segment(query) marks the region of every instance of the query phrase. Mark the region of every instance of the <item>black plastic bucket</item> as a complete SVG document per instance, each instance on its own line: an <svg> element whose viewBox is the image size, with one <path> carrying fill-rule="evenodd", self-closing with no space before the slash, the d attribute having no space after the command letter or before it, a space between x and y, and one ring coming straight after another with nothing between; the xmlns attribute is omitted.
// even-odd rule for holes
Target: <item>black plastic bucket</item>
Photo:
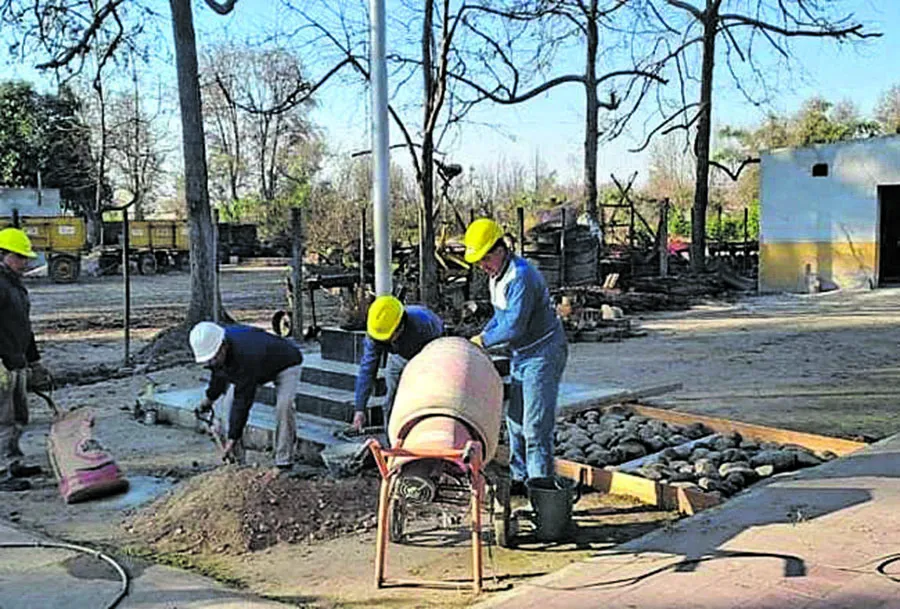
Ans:
<svg viewBox="0 0 900 609"><path fill-rule="evenodd" d="M530 478L526 480L529 497L535 516L535 535L538 540L551 542L564 540L572 534L572 519L573 505L577 502L576 493L577 483L570 479L558 476L552 477Z"/></svg>

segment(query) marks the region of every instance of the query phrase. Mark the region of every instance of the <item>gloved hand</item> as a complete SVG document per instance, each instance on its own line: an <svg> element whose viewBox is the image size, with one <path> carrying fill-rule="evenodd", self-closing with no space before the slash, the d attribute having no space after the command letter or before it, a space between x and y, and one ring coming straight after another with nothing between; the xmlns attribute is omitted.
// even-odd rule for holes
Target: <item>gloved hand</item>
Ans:
<svg viewBox="0 0 900 609"><path fill-rule="evenodd" d="M212 410L212 402L208 398L204 397L200 402L197 408L197 411L202 414L206 414Z"/></svg>
<svg viewBox="0 0 900 609"><path fill-rule="evenodd" d="M29 367L27 374L27 388L31 391L47 391L52 389L52 378L49 372L44 365L39 362L33 362Z"/></svg>
<svg viewBox="0 0 900 609"><path fill-rule="evenodd" d="M483 336L481 333L470 338L470 341L477 346L482 349L484 349Z"/></svg>
<svg viewBox="0 0 900 609"><path fill-rule="evenodd" d="M366 415L364 411L355 411L352 424L355 431L361 433L365 424L366 420Z"/></svg>

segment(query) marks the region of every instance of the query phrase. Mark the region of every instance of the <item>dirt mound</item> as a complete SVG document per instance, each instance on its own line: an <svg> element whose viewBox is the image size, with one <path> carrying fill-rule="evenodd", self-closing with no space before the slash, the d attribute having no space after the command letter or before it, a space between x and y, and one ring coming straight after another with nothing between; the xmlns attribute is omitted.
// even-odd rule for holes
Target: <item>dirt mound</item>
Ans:
<svg viewBox="0 0 900 609"><path fill-rule="evenodd" d="M229 466L195 477L133 517L125 526L159 552L211 552L236 554L264 549L277 543L311 543L375 528L379 479L371 477L338 480L277 477L268 469Z"/></svg>

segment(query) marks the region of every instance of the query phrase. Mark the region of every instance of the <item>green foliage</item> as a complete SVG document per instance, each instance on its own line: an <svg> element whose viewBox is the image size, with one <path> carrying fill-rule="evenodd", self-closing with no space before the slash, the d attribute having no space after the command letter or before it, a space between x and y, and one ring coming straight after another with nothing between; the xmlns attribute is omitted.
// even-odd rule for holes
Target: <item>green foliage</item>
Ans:
<svg viewBox="0 0 900 609"><path fill-rule="evenodd" d="M62 198L77 209L87 210L93 208L96 189L95 171L91 160L88 130L78 117L79 102L69 90L63 88L57 95L37 93L29 83L18 81L0 82L0 183L12 187L37 187L37 173L41 172L43 186L60 189ZM108 196L109 188L104 187L104 196Z"/></svg>
<svg viewBox="0 0 900 609"><path fill-rule="evenodd" d="M669 210L668 217L668 223L667 230L670 237L675 236L689 238L691 234L691 227L690 216L687 210L677 207L672 206Z"/></svg>

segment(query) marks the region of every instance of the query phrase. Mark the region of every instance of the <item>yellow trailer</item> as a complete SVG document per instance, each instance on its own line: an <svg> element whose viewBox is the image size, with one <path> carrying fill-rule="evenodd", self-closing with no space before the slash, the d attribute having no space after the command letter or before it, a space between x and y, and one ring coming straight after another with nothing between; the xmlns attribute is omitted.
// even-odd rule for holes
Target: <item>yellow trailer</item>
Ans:
<svg viewBox="0 0 900 609"><path fill-rule="evenodd" d="M77 217L57 216L55 217L20 217L20 227L29 237L35 250L44 253L48 267L48 275L55 283L70 283L76 281L80 274L81 266L80 262L81 254L87 249L86 228L84 220ZM0 218L0 228L12 226L12 218Z"/></svg>

